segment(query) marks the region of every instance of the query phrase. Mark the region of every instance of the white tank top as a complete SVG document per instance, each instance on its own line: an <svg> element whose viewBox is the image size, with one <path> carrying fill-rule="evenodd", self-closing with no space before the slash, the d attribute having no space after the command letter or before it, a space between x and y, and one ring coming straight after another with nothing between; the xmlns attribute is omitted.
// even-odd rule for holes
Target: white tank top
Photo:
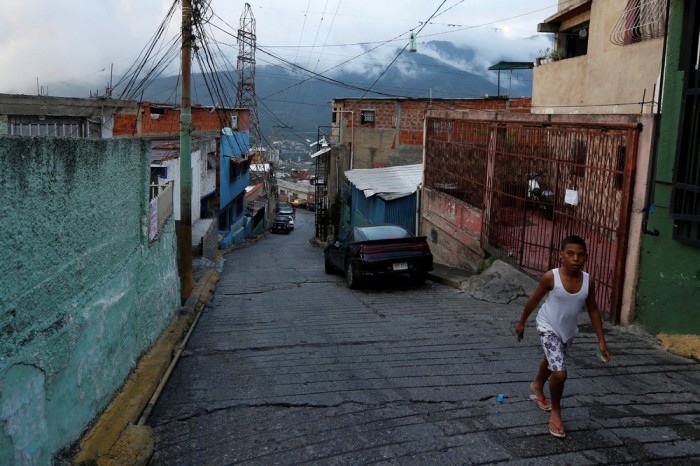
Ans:
<svg viewBox="0 0 700 466"><path fill-rule="evenodd" d="M552 331L560 337L563 342L567 342L572 338L578 334L578 316L583 306L588 295L589 287L589 274L583 271L583 279L581 289L576 293L571 293L567 292L562 283L558 268L552 270L554 277L554 287L547 295L543 304L539 310L536 321L538 329L547 330Z"/></svg>

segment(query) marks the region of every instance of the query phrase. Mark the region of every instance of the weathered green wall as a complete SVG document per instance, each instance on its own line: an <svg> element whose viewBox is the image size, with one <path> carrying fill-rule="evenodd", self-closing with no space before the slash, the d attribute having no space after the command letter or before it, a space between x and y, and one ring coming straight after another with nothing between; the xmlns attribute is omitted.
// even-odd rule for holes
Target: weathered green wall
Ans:
<svg viewBox="0 0 700 466"><path fill-rule="evenodd" d="M173 220L155 243L149 244L147 234L148 179L150 158L146 141L132 139L100 140L0 137L0 464L49 464L55 452L77 440L93 418L100 413L131 371L140 355L152 344L180 305Z"/></svg>
<svg viewBox="0 0 700 466"><path fill-rule="evenodd" d="M679 122L683 75L680 69L681 47L681 36L683 29L683 0L672 0L662 115L656 169L655 191L653 201L655 209L649 216L648 230L659 230L659 236L645 236L640 260L640 276L637 292L637 319L651 332L683 333L700 334L700 248L687 246L672 239L673 225L669 210Z"/></svg>

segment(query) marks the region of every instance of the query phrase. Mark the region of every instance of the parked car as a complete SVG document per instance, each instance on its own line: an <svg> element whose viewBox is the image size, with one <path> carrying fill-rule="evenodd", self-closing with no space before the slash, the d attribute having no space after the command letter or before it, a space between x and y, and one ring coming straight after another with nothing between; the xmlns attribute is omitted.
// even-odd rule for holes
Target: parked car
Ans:
<svg viewBox="0 0 700 466"><path fill-rule="evenodd" d="M291 203L292 207L297 208L306 208L307 204L307 201L302 199L296 198L291 201Z"/></svg>
<svg viewBox="0 0 700 466"><path fill-rule="evenodd" d="M271 230L273 232L283 232L288 235L293 229L292 218L287 215L277 215L274 219Z"/></svg>
<svg viewBox="0 0 700 466"><path fill-rule="evenodd" d="M417 237L399 225L381 224L349 227L342 229L336 238L330 240L328 245L324 250L324 265L327 274L344 271L349 288L357 288L369 277L408 274L416 283L422 283L433 268L433 258L425 236Z"/></svg>

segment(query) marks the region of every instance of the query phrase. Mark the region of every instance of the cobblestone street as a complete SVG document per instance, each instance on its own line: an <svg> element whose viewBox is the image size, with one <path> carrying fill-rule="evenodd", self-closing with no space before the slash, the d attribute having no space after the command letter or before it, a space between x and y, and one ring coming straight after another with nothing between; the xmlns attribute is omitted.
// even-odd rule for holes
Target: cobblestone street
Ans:
<svg viewBox="0 0 700 466"><path fill-rule="evenodd" d="M585 324L569 353L570 367L562 409L568 437L560 441L547 433L548 415L528 399L528 387L542 353L530 318L523 343L517 343L510 329L522 310L520 306L479 301L456 289L430 281L418 287L399 280L374 283L357 291L349 290L342 276L324 274L322 250L308 244L313 234L313 214L298 211L295 231L288 235L268 235L254 245L229 253L211 306L203 312L187 346L148 422L156 432L156 448L151 465L393 464L410 465L487 464L512 461L523 464L691 464L700 458L700 364L665 352L652 338L629 329L606 327L612 362L606 366L595 359L595 334Z"/></svg>

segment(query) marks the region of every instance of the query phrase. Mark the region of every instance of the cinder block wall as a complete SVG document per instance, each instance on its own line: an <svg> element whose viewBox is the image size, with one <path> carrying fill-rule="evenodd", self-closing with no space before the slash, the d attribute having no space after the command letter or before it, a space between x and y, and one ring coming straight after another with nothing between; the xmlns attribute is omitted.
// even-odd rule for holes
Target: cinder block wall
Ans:
<svg viewBox="0 0 700 466"><path fill-rule="evenodd" d="M0 137L0 334L0 464L49 464L58 451L75 441L112 398L143 353L167 325L180 303L173 220L169 220L158 241L149 245L147 234L149 156L147 142L133 139L100 140Z"/></svg>

